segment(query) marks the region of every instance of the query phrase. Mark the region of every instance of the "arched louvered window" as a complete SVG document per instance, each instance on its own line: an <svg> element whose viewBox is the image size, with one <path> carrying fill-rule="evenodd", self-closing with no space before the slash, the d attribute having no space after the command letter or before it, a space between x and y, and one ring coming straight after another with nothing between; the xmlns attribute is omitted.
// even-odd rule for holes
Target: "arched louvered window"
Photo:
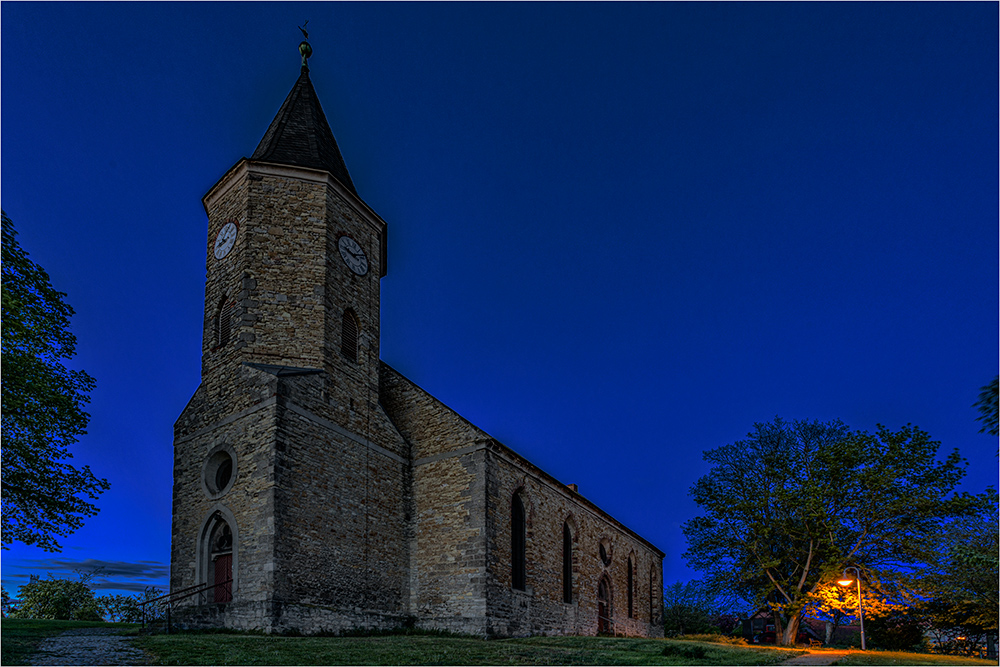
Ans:
<svg viewBox="0 0 1000 667"><path fill-rule="evenodd" d="M359 324L357 318L352 310L349 309L344 312L342 320L342 329L341 352L345 357L354 362L358 361L358 352Z"/></svg>
<svg viewBox="0 0 1000 667"><path fill-rule="evenodd" d="M524 506L519 494L514 494L511 503L511 573L512 588L519 590L526 590L526 527Z"/></svg>
<svg viewBox="0 0 1000 667"><path fill-rule="evenodd" d="M564 522L563 537L563 597L565 603L570 603L574 600L572 592L573 586L572 547L572 533L568 522Z"/></svg>
<svg viewBox="0 0 1000 667"><path fill-rule="evenodd" d="M226 345L232 337L234 326L234 319L236 308L236 304L235 300L227 296L220 303L215 315L214 322L214 327L215 347L220 348Z"/></svg>
<svg viewBox="0 0 1000 667"><path fill-rule="evenodd" d="M634 585L633 562L633 558L630 554L627 564L627 614L629 618L634 618Z"/></svg>

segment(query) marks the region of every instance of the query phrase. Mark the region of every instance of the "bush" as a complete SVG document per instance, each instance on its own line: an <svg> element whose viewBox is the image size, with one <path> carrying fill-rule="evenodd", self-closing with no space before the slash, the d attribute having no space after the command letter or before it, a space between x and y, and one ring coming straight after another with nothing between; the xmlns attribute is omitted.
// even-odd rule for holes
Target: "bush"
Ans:
<svg viewBox="0 0 1000 667"><path fill-rule="evenodd" d="M18 595L20 604L19 608L11 613L12 618L103 621L98 603L94 597L94 593L83 582L60 579L41 579L33 575L27 584L20 587Z"/></svg>
<svg viewBox="0 0 1000 667"><path fill-rule="evenodd" d="M114 595L106 595L96 599L104 619L109 622L119 622L136 623L142 621L142 612L139 605L142 596L130 596L118 594Z"/></svg>

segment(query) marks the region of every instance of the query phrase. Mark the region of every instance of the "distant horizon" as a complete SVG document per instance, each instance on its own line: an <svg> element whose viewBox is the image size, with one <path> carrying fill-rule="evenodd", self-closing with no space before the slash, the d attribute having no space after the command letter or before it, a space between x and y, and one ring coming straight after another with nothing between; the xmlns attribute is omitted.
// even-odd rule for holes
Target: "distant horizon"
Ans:
<svg viewBox="0 0 1000 667"><path fill-rule="evenodd" d="M842 419L853 430L914 424L941 442L940 459L956 447L970 465L959 490L977 493L998 484L997 438L981 433L975 403L1000 366L998 187L998 5L983 3L123 3L2 3L2 208L15 224L20 244L72 306L78 355L70 364L95 376L89 433L71 448L73 466L88 465L113 486L94 503L101 509L54 554L16 543L2 555L2 585L13 598L30 574L73 577L79 567L104 567L97 592L139 593L146 585L167 586L170 552L173 423L199 384L207 231L201 198L240 158L251 154L299 74L298 25L310 18L310 75L360 197L388 223L388 273L382 281L381 359L469 420L664 551L664 585L699 578L685 563L681 525L700 513L687 491L708 469L700 453L743 439L757 421Z"/></svg>

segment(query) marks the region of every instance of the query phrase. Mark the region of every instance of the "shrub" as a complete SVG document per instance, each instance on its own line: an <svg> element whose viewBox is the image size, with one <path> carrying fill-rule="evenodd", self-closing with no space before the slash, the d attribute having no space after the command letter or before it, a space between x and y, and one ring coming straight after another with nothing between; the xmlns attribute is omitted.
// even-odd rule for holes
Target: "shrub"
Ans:
<svg viewBox="0 0 1000 667"><path fill-rule="evenodd" d="M116 594L102 596L97 599L98 606L105 620L109 622L122 622L135 623L142 621L142 613L139 604L142 596L131 596Z"/></svg>
<svg viewBox="0 0 1000 667"><path fill-rule="evenodd" d="M10 615L16 618L101 621L102 618L98 604L94 597L94 593L82 582L76 582L63 579L41 579L33 575L27 584L20 587L18 595L20 607Z"/></svg>

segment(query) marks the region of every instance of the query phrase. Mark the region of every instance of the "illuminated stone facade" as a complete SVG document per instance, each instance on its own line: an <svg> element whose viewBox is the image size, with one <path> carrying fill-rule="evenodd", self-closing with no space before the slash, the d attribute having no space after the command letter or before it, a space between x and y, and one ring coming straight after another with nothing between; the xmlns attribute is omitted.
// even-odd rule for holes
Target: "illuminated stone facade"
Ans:
<svg viewBox="0 0 1000 667"><path fill-rule="evenodd" d="M662 552L585 499L459 416L379 359L379 281L386 271L386 223L357 196L305 69L252 157L238 162L203 198L209 221L201 384L175 425L171 585L178 624L306 633L413 626L489 636L610 633L643 636L661 636Z"/></svg>

